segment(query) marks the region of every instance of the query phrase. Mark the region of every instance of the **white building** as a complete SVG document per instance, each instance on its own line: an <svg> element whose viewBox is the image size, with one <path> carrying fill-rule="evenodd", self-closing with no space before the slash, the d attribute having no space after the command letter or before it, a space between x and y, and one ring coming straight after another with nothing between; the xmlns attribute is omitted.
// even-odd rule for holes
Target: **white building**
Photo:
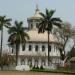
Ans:
<svg viewBox="0 0 75 75"><path fill-rule="evenodd" d="M27 32L30 38L29 41L28 39L25 45L25 47L24 49L21 45L20 48L19 55L18 64L19 65L31 65L36 67L36 66L40 67L41 66L45 67L44 68L48 66L48 43L47 45L48 41L48 36L47 32L43 33L39 33L38 35L38 29L37 28L41 18L43 17L38 13L40 12L38 8L37 7L34 15L34 16L27 18L28 24L28 31ZM49 35L49 40L50 44L51 52L49 52L50 60L52 61L49 61L49 67L56 67L60 62L60 53L58 49L58 44L59 44L58 40L56 36L52 34ZM11 50L13 51L10 50L10 53L14 55L15 51L15 49Z"/></svg>

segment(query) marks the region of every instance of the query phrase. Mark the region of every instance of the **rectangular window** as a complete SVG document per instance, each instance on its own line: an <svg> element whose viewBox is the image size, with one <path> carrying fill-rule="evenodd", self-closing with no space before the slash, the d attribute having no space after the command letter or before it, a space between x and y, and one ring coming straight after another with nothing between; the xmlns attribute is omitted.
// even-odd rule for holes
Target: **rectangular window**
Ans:
<svg viewBox="0 0 75 75"><path fill-rule="evenodd" d="M35 51L38 51L38 45L35 46Z"/></svg>
<svg viewBox="0 0 75 75"><path fill-rule="evenodd" d="M12 49L12 54L13 52L13 47Z"/></svg>
<svg viewBox="0 0 75 75"><path fill-rule="evenodd" d="M22 51L26 50L25 49L25 44L23 44L22 47Z"/></svg>
<svg viewBox="0 0 75 75"><path fill-rule="evenodd" d="M49 44L49 52L51 52L51 46Z"/></svg>
<svg viewBox="0 0 75 75"><path fill-rule="evenodd" d="M33 24L31 24L31 29L33 29Z"/></svg>
<svg viewBox="0 0 75 75"><path fill-rule="evenodd" d="M29 51L33 50L32 49L32 46L30 44L29 46Z"/></svg>
<svg viewBox="0 0 75 75"><path fill-rule="evenodd" d="M36 28L38 28L38 23L36 23Z"/></svg>
<svg viewBox="0 0 75 75"><path fill-rule="evenodd" d="M45 47L46 46L42 45L42 51L45 51Z"/></svg>

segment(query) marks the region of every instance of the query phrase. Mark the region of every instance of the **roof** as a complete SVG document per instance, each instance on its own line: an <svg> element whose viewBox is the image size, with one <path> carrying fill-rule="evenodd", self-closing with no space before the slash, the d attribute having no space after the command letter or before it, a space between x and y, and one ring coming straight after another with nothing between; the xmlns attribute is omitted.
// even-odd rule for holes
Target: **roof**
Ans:
<svg viewBox="0 0 75 75"><path fill-rule="evenodd" d="M29 35L30 39L26 41L31 42L47 42L48 40L48 36L47 32L42 33L38 33L38 31L36 30L31 30L26 33ZM58 40L55 35L51 34L49 36L49 42L54 43L58 43Z"/></svg>
<svg viewBox="0 0 75 75"><path fill-rule="evenodd" d="M41 19L43 17L39 14L41 13L40 10L37 10L34 15L34 16L28 18L28 20L33 19Z"/></svg>
<svg viewBox="0 0 75 75"><path fill-rule="evenodd" d="M73 57L69 60L71 61L75 61L75 57Z"/></svg>

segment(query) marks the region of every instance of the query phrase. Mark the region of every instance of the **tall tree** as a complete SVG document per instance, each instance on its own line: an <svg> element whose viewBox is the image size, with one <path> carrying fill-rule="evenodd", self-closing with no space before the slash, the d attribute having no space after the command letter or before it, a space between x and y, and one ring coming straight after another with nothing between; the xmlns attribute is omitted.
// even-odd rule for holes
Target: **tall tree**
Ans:
<svg viewBox="0 0 75 75"><path fill-rule="evenodd" d="M12 24L10 23L11 19L7 19L6 16L0 16L0 24L1 36L1 46L0 55L0 59L2 54L3 41L3 27L9 28L8 27Z"/></svg>
<svg viewBox="0 0 75 75"><path fill-rule="evenodd" d="M16 64L17 66L18 56L19 48L20 44L23 44L24 45L26 41L26 39L29 39L29 37L27 33L25 31L25 27L23 27L23 22L21 21L22 22L15 21L15 26L10 27L8 31L8 32L10 35L8 39L8 42L12 43L10 44L15 44L16 46Z"/></svg>
<svg viewBox="0 0 75 75"><path fill-rule="evenodd" d="M63 26L61 31L59 31L60 37L62 41L63 40L64 41L63 44L61 40L61 42L62 46L62 47L58 49L60 49L61 59L64 60L66 55L65 51L66 53L65 49L67 45L68 40L69 42L70 37L71 39L75 37L74 34L75 36L75 28L73 31L71 24L66 22L61 24L64 24L61 26Z"/></svg>
<svg viewBox="0 0 75 75"><path fill-rule="evenodd" d="M58 47L60 52L61 58L61 60L64 60L65 56L65 49L67 42L69 39L71 31L71 25L69 23L65 22L66 23L62 23L62 25L61 29L56 29L58 28L54 29L54 33L57 37L60 43ZM59 33L59 35L56 34ZM61 37L61 41L60 39Z"/></svg>
<svg viewBox="0 0 75 75"><path fill-rule="evenodd" d="M49 64L49 46L50 48L49 43L49 35L52 31L53 27L53 25L58 26L60 29L61 27L60 21L61 22L62 22L60 18L54 17L53 16L55 12L55 10L50 10L46 9L45 15L44 13L40 13L40 14L42 17L41 21L38 27L39 31L38 29L38 33L44 33L46 30L48 34L48 66Z"/></svg>

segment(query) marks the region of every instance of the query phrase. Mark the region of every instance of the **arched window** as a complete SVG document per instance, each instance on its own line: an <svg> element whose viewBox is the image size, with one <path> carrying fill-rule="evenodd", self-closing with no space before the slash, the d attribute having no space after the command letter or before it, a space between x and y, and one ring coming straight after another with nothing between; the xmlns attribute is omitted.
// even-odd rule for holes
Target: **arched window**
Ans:
<svg viewBox="0 0 75 75"><path fill-rule="evenodd" d="M44 58L41 63L43 67L44 66L46 65Z"/></svg>
<svg viewBox="0 0 75 75"><path fill-rule="evenodd" d="M28 59L28 65L31 66L32 64L32 60L30 59Z"/></svg>
<svg viewBox="0 0 75 75"><path fill-rule="evenodd" d="M38 61L39 60L35 59L35 67L39 66L38 65Z"/></svg>
<svg viewBox="0 0 75 75"><path fill-rule="evenodd" d="M25 60L23 59L21 59L21 65L25 65Z"/></svg>

